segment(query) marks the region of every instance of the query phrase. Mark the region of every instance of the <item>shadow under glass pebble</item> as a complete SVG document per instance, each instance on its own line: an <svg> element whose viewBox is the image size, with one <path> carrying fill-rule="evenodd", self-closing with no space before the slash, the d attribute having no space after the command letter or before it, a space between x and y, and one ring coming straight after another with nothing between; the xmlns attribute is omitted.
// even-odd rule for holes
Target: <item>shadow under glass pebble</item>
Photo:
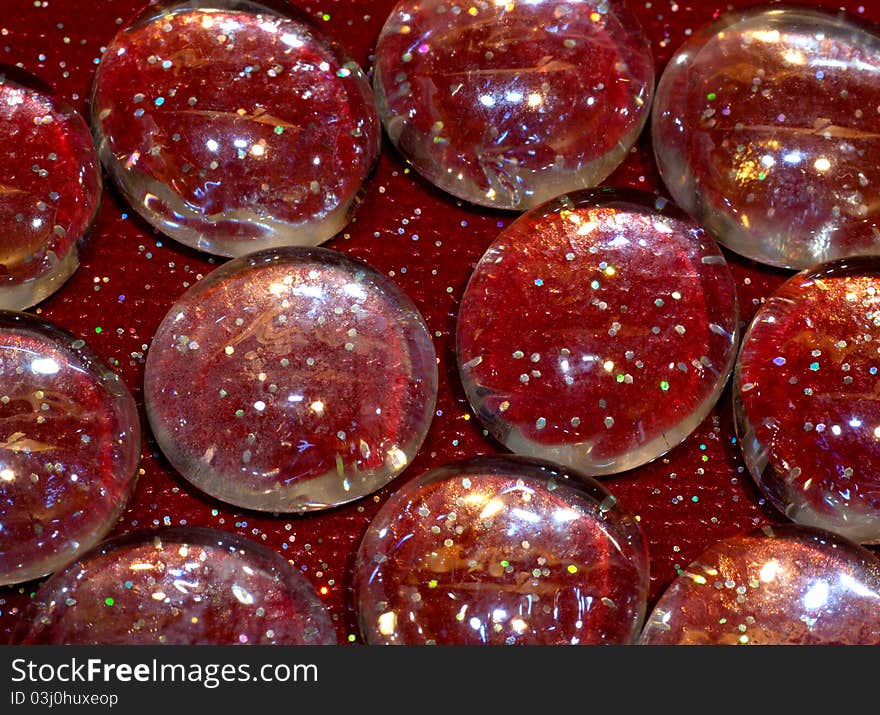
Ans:
<svg viewBox="0 0 880 715"><path fill-rule="evenodd" d="M460 373L469 401L492 435L515 453L556 461L593 475L608 475L631 469L657 458L683 441L709 413L720 395L733 366L738 334L737 300L733 279L718 246L699 226L668 202L642 192L603 189L573 193L526 213L504 230L480 260L469 282L459 310L457 348Z"/></svg>
<svg viewBox="0 0 880 715"><path fill-rule="evenodd" d="M221 0L205 10L183 2L161 10L150 8L113 38L105 51L95 77L92 108L94 130L102 163L135 210L160 231L189 246L224 256L236 256L280 245L315 245L330 239L348 223L367 177L378 159L381 131L372 92L360 67L319 38L308 26L254 3Z"/></svg>
<svg viewBox="0 0 880 715"><path fill-rule="evenodd" d="M273 512L311 511L349 502L381 488L409 464L426 436L433 414L438 378L433 342L416 307L396 285L368 265L324 248L288 248L258 253L231 261L190 288L169 312L156 333L146 362L145 397L148 416L159 445L177 471L200 489L224 501L247 508Z"/></svg>
<svg viewBox="0 0 880 715"><path fill-rule="evenodd" d="M763 7L730 13L694 34L671 59L659 82L652 117L652 139L660 173L673 198L729 249L756 261L785 268L799 269L854 254L880 254L880 96L877 79L880 68L880 33L859 21L809 8Z"/></svg>
<svg viewBox="0 0 880 715"><path fill-rule="evenodd" d="M18 70L0 68L0 160L4 175L0 183L0 309L19 310L35 305L59 289L78 267L80 243L92 225L99 207L102 187L100 169L87 124L82 117L40 84L39 80Z"/></svg>
<svg viewBox="0 0 880 715"><path fill-rule="evenodd" d="M793 525L782 525L762 528L730 538L710 547L676 579L662 596L647 621L638 643L648 645L880 645L880 563L871 552L829 532Z"/></svg>
<svg viewBox="0 0 880 715"><path fill-rule="evenodd" d="M516 645L626 644L635 639L644 616L648 585L648 555L639 526L595 480L550 463L518 457L491 456L446 465L410 481L391 496L375 516L359 548L356 569L356 589L362 633L369 644Z"/></svg>
<svg viewBox="0 0 880 715"><path fill-rule="evenodd" d="M335 628L310 582L282 557L255 542L225 532L200 528L178 528L134 533L108 541L41 585L13 637L18 644L92 645L336 645Z"/></svg>
<svg viewBox="0 0 880 715"><path fill-rule="evenodd" d="M739 441L747 467L766 497L781 511L796 522L826 529L861 543L880 543L880 348L880 258L855 257L819 266L795 275L762 305L745 337L735 373L733 390Z"/></svg>
<svg viewBox="0 0 880 715"><path fill-rule="evenodd" d="M524 210L568 191L597 185L622 162L647 120L654 86L653 61L647 41L636 19L620 0L535 0L504 3L479 0L462 7L446 0L403 0L392 11L378 39L373 83L380 115L391 141L428 181L458 198L491 207Z"/></svg>
<svg viewBox="0 0 880 715"><path fill-rule="evenodd" d="M120 378L108 370L81 340L27 314L0 312L0 585L27 581L56 571L99 542L113 527L135 485L140 449L140 432L135 402Z"/></svg>

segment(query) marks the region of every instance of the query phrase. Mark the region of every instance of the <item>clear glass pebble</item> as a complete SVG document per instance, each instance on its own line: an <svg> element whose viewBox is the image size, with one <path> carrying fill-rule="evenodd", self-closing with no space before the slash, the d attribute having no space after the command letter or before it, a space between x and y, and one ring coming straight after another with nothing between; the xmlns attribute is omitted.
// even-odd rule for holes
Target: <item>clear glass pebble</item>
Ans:
<svg viewBox="0 0 880 715"><path fill-rule="evenodd" d="M478 0L465 7L445 0L403 0L394 8L378 39L373 83L382 120L393 144L428 181L456 197L491 207L524 210L565 192L597 185L623 161L647 121L654 85L653 62L647 39L625 3L618 0L519 0L506 3Z"/></svg>
<svg viewBox="0 0 880 715"><path fill-rule="evenodd" d="M190 288L171 309L155 335L146 363L145 396L148 415L158 443L174 468L193 484L214 497L241 507L272 512L310 511L349 502L381 488L409 465L427 434L436 397L438 374L432 339L415 305L392 281L364 263L327 249L292 247L256 253L227 263Z"/></svg>
<svg viewBox="0 0 880 715"><path fill-rule="evenodd" d="M700 227L671 204L646 193L604 189L566 195L529 212L505 229L478 263L465 292L458 315L458 361L463 384L474 411L494 437L516 453L555 461L596 476L618 473L649 462L681 443L707 415L720 395L733 366L738 336L737 301L733 279L718 246Z"/></svg>
<svg viewBox="0 0 880 715"><path fill-rule="evenodd" d="M376 514L360 546L356 565L356 590L362 632L368 644L507 645L574 645L630 643L637 635L644 616L648 585L648 555L640 528L604 487L590 478L554 464L518 457L490 456L444 466L418 477L397 490Z"/></svg>
<svg viewBox="0 0 880 715"><path fill-rule="evenodd" d="M23 582L47 575L69 563L101 540L115 524L135 485L141 445L136 403L123 382L80 339L26 313L0 312L0 585Z"/></svg>
<svg viewBox="0 0 880 715"><path fill-rule="evenodd" d="M110 41L97 70L93 95L93 125L102 162L134 209L160 231L189 246L224 256L237 256L280 245L315 245L330 239L347 224L378 157L381 130L371 89L360 67L318 36L311 27L252 1L220 0L204 8L190 1L151 6Z"/></svg>

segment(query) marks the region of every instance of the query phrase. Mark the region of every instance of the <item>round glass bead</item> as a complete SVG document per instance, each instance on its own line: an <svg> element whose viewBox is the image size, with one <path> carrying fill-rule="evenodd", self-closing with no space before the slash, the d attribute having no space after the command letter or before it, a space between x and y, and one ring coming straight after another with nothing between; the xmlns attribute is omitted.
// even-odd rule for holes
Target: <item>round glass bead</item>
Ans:
<svg viewBox="0 0 880 715"><path fill-rule="evenodd" d="M615 498L593 479L553 464L519 457L481 457L438 468L406 484L387 501L374 518L360 546L356 566L356 588L362 633L369 644L533 645L626 644L637 636L644 615L648 585L648 554L638 524L620 508Z"/></svg>
<svg viewBox="0 0 880 715"><path fill-rule="evenodd" d="M78 267L80 243L92 224L99 208L101 193L101 174L88 126L80 115L58 98L36 78L19 70L4 67L0 81L0 154L4 176L0 190L0 309L19 310L35 305L59 289Z"/></svg>
<svg viewBox="0 0 880 715"><path fill-rule="evenodd" d="M880 645L880 562L867 550L829 532L793 525L761 528L723 541L708 549L677 578L662 596L647 621L639 643L653 645Z"/></svg>
<svg viewBox="0 0 880 715"><path fill-rule="evenodd" d="M746 335L734 377L734 399L739 440L747 467L767 498L793 521L826 529L862 543L880 543L880 352L880 258L856 257L819 266L794 276L763 304Z"/></svg>
<svg viewBox="0 0 880 715"><path fill-rule="evenodd" d="M647 463L680 443L704 419L717 400L733 366L738 332L737 303L733 278L714 240L670 203L645 193L604 189L570 194L525 214L503 231L477 265L463 297L458 320L458 362L468 400L491 434L514 452L562 463L594 475L614 474Z"/></svg>
<svg viewBox="0 0 880 715"><path fill-rule="evenodd" d="M365 264L328 249L288 247L258 253L231 261L190 288L170 311L156 333L146 362L145 397L148 416L158 443L174 467L193 484L214 497L241 507L272 512L310 511L349 502L381 488L407 466L419 448L431 423L437 388L437 365L431 337L415 306L389 279Z"/></svg>
<svg viewBox="0 0 880 715"><path fill-rule="evenodd" d="M110 42L97 69L94 88L93 119L101 160L134 209L162 232L183 243L219 255L236 256L280 245L313 245L328 240L347 224L364 184L378 157L381 132L372 92L360 67L323 41L306 25L251 2L220 0L205 10L184 2L160 9L151 7Z"/></svg>
<svg viewBox="0 0 880 715"><path fill-rule="evenodd" d="M780 267L799 269L848 255L880 253L880 115L877 77L880 72L880 35L860 23L813 9L788 7L764 7L732 13L694 34L673 57L659 82L652 120L653 143L659 168L672 197L728 248L756 261Z"/></svg>
<svg viewBox="0 0 880 715"><path fill-rule="evenodd" d="M258 543L227 533L203 528L173 528L156 532L134 533L106 542L42 585L13 636L19 644L84 645L336 645L337 639L334 628L310 582L281 557Z"/></svg>
<svg viewBox="0 0 880 715"><path fill-rule="evenodd" d="M395 6L378 39L373 83L382 120L393 144L428 181L456 197L491 207L525 210L567 191L598 185L625 157L646 122L654 87L653 62L648 43L635 17L620 0L537 0L507 3L477 0L464 9L447 0L404 0Z"/></svg>
<svg viewBox="0 0 880 715"><path fill-rule="evenodd" d="M27 314L0 312L0 585L22 582L44 576L62 567L99 542L114 525L134 487L140 451L140 432L135 402L123 382L86 347L84 341Z"/></svg>

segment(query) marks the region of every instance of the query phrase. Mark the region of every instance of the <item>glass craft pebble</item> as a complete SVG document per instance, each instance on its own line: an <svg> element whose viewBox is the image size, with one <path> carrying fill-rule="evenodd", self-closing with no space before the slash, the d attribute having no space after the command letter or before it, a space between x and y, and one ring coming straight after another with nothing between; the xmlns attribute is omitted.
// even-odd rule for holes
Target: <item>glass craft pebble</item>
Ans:
<svg viewBox="0 0 880 715"><path fill-rule="evenodd" d="M758 262L796 270L848 255L880 253L880 111L877 77L880 72L880 34L857 21L807 8L763 7L732 13L694 34L671 59L659 83L652 120L653 143L659 168L672 197L728 248Z"/></svg>
<svg viewBox="0 0 880 715"><path fill-rule="evenodd" d="M425 324L412 302L387 278L369 266L328 249L292 247L253 254L229 262L189 289L169 312L156 334L146 362L145 405L158 443L175 469L200 489L224 501L247 508L273 512L310 511L349 502L381 488L409 464L424 439L432 418L438 379L434 346Z"/></svg>
<svg viewBox="0 0 880 715"><path fill-rule="evenodd" d="M730 538L711 547L684 570L663 595L647 621L639 642L648 645L880 645L880 563L871 552L831 533L794 524L762 528Z"/></svg>
<svg viewBox="0 0 880 715"><path fill-rule="evenodd" d="M41 586L13 638L19 644L90 645L336 645L335 628L310 582L279 555L250 540L222 531L199 528L175 528L130 534L104 543Z"/></svg>
<svg viewBox="0 0 880 715"><path fill-rule="evenodd" d="M99 207L101 194L101 174L88 126L80 115L58 98L35 77L15 68L0 66L0 158L4 174L0 188L0 309L19 310L35 305L59 289L78 267L81 243L93 222Z"/></svg>
<svg viewBox="0 0 880 715"><path fill-rule="evenodd" d="M654 86L653 63L648 43L636 19L620 0L518 0L507 3L478 0L462 7L446 0L405 0L396 5L379 36L373 82L381 118L393 144L429 182L463 200L492 207L525 210L564 192L597 185L622 161L646 123Z"/></svg>
<svg viewBox="0 0 880 715"><path fill-rule="evenodd" d="M123 382L86 347L84 341L34 317L22 313L0 312L0 585L22 582L44 576L64 566L100 541L114 525L134 487L140 451L140 432L135 402Z"/></svg>
<svg viewBox="0 0 880 715"><path fill-rule="evenodd" d="M715 405L733 366L738 334L737 302L733 280L718 246L703 230L670 203L641 192L602 189L570 194L527 213L505 229L478 263L465 292L458 317L458 362L466 393L475 411L493 436L514 452L562 463L594 475L608 475L637 467L667 452L686 438Z"/></svg>
<svg viewBox="0 0 880 715"><path fill-rule="evenodd" d="M381 132L372 92L360 67L322 40L308 26L255 3L220 0L204 10L188 2L149 8L110 42L96 73L93 98L93 121L101 161L136 211L162 232L183 243L219 255L236 256L279 245L316 245L331 238L348 223L365 181L378 158Z"/></svg>
<svg viewBox="0 0 880 715"><path fill-rule="evenodd" d="M747 467L768 499L794 521L823 528L862 543L880 543L880 351L880 258L856 257L822 265L794 276L763 304L746 335L735 374L734 389L738 436Z"/></svg>
<svg viewBox="0 0 880 715"><path fill-rule="evenodd" d="M412 480L392 495L375 516L359 548L356 569L356 587L361 630L368 644L560 645L629 643L636 637L644 615L648 584L648 556L638 524L620 508L615 498L593 479L553 464L524 458L491 456L444 466Z"/></svg>

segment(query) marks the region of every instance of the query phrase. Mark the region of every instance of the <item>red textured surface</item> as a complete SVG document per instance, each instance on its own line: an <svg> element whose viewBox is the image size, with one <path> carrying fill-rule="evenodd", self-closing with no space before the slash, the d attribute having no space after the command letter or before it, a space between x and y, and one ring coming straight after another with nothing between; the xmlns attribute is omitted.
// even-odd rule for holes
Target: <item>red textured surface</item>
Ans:
<svg viewBox="0 0 880 715"><path fill-rule="evenodd" d="M502 452L503 448L485 436L466 405L455 368L452 350L456 310L473 265L514 215L462 205L419 180L387 144L354 224L327 245L365 260L392 277L416 302L434 335L440 363L441 388L434 423L418 457L406 473L379 494L338 509L297 518L261 516L232 509L202 496L173 474L150 440L145 440L141 482L115 533L165 524L209 525L258 540L291 560L315 584L337 624L340 640L358 639L351 592L353 558L359 540L376 509L398 485L436 465L479 453ZM154 331L170 306L186 288L218 263L159 236L139 221L113 190L108 190L81 268L61 291L37 308L41 315L86 338L96 351L119 372L141 403L144 354ZM767 521L785 521L777 512L762 504L734 444L729 387L717 408L686 442L662 459L636 472L604 480L606 485L640 521L648 539L652 576L651 605L680 569L716 541ZM53 84L83 111L100 49L138 8L134 0L100 1L87 13L76 3L50 2L46 8L29 0L8 0L0 27L0 59L21 64ZM325 32L343 42L355 60L369 67L369 55L392 4L391 0L325 0L300 4ZM685 37L728 6L728 2L682 2L655 0L632 4L652 41L659 71ZM750 319L761 299L791 274L761 267L727 253L737 283L743 320ZM633 152L606 184L663 190L651 156L649 136L644 134ZM5 640L36 584L0 590L0 640ZM859 0L813 2L833 10L842 5L856 14ZM861 16L880 20L880 6L865 3Z"/></svg>

